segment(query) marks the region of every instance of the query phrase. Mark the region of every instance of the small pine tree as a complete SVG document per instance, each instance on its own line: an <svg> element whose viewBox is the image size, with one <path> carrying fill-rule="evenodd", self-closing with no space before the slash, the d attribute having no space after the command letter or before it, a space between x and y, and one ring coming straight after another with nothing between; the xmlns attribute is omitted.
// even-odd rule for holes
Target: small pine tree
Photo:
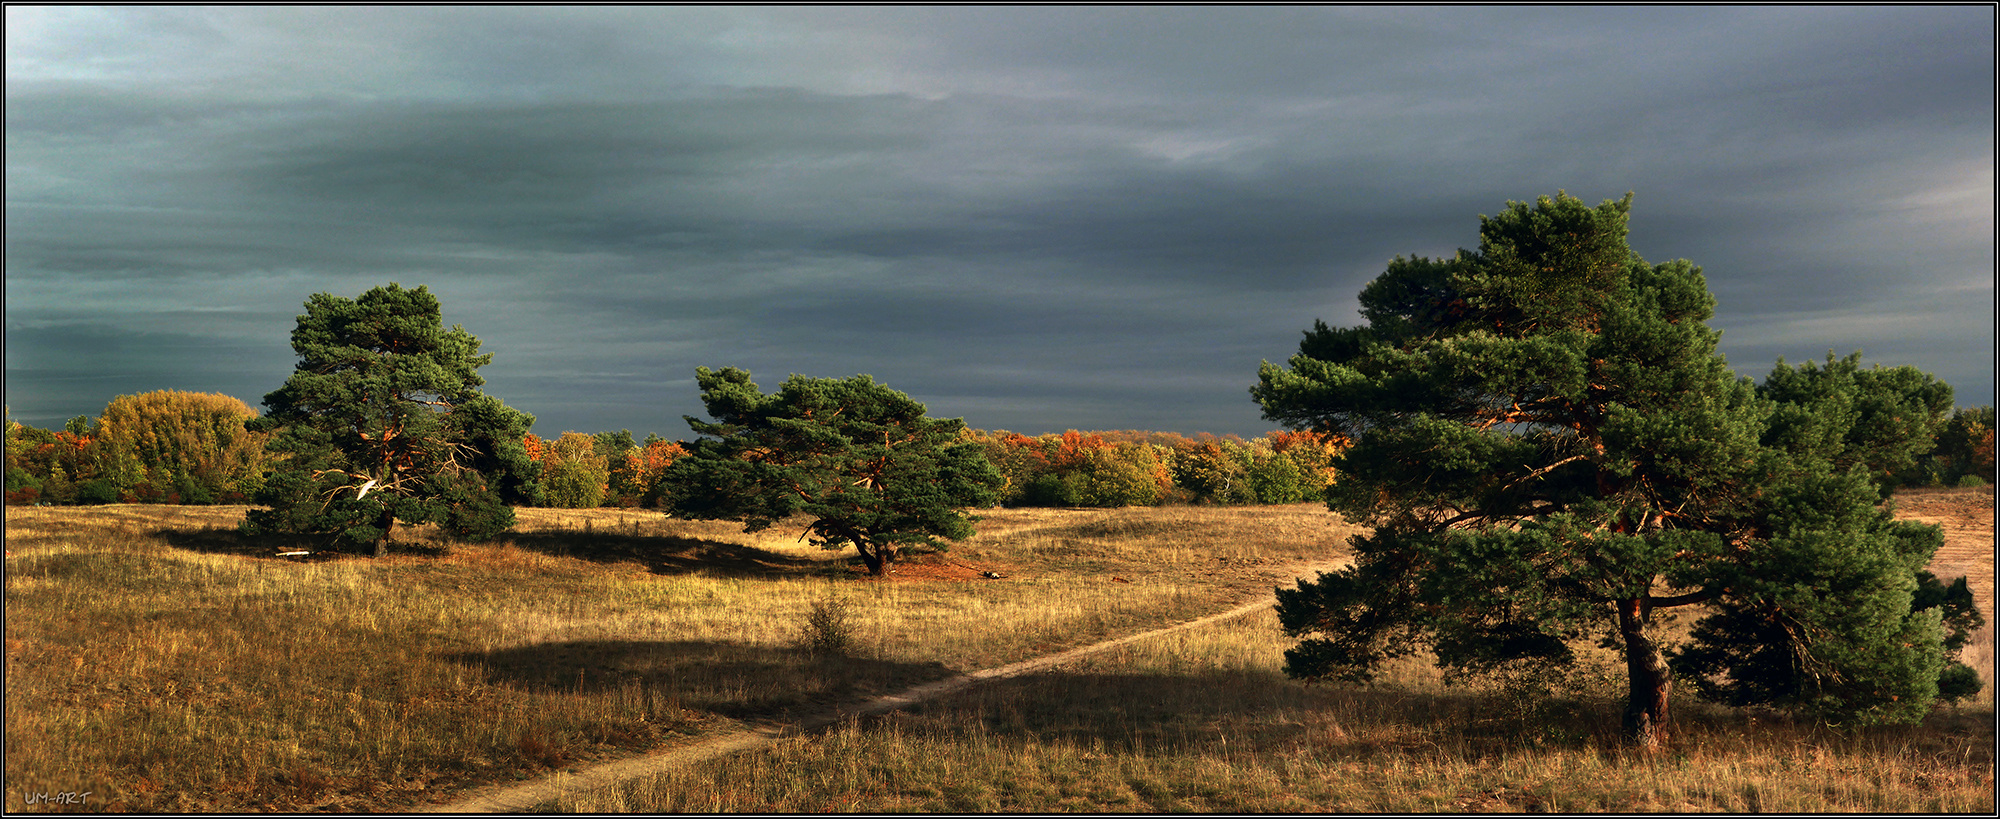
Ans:
<svg viewBox="0 0 2000 819"><path fill-rule="evenodd" d="M961 420L926 418L924 405L863 375L841 380L792 376L776 394L763 395L745 370L730 367L717 371L696 369L703 401L714 421L685 418L700 438L667 470L667 510L683 518L737 520L755 532L797 513L814 518L808 530L814 542L827 549L856 548L871 574L880 576L905 547L945 548L941 541L969 538L975 518L962 513L962 508L992 506L1001 479L977 443L960 439Z"/></svg>

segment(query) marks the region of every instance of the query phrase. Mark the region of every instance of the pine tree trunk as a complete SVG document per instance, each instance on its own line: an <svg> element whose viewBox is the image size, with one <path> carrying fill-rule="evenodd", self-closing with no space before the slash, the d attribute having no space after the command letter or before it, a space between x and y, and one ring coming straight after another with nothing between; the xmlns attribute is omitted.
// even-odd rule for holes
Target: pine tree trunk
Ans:
<svg viewBox="0 0 2000 819"><path fill-rule="evenodd" d="M871 576L883 576L886 571L886 557L881 552L879 548L872 551L869 545L862 541L857 541L856 546Z"/></svg>
<svg viewBox="0 0 2000 819"><path fill-rule="evenodd" d="M392 511L385 508L379 521L381 533L373 543L372 556L378 558L384 555L395 523L395 517Z"/></svg>
<svg viewBox="0 0 2000 819"><path fill-rule="evenodd" d="M1669 725L1669 696L1671 688L1671 673L1658 648L1646 632L1648 613L1641 598L1618 601L1619 623L1624 642L1629 681L1629 694L1623 725L1627 739L1637 746L1648 750L1660 748L1667 740Z"/></svg>

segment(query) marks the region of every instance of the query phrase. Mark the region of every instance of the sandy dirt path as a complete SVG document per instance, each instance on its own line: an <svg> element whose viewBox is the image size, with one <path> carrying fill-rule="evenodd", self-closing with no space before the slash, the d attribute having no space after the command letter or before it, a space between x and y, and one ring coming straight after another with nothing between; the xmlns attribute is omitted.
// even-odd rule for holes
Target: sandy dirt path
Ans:
<svg viewBox="0 0 2000 819"><path fill-rule="evenodd" d="M1174 625L1010 664L954 676L841 708L788 725L759 727L731 732L667 750L563 772L526 782L480 788L451 803L415 807L421 813L494 813L527 812L557 800L561 795L608 787L633 778L755 748L856 717L884 713L949 694L982 682L1007 678L1049 668L1146 639L1203 626L1270 608L1274 603L1268 593L1223 612ZM1347 560L1336 563L1299 566L1285 571L1277 580L1281 584L1347 565Z"/></svg>

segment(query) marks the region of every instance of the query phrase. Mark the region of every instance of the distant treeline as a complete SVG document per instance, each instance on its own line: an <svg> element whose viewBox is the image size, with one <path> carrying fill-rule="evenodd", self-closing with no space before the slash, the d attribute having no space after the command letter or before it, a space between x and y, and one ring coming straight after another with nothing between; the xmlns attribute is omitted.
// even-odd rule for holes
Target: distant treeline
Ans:
<svg viewBox="0 0 2000 819"><path fill-rule="evenodd" d="M161 391L112 399L98 419L78 415L56 431L6 421L6 504L243 504L263 485L272 456L265 451L266 435L243 428L258 413L239 399L219 394ZM967 430L962 434L981 445L1005 479L1002 503L1011 506L1112 507L1175 504L1279 504L1317 500L1337 476L1332 462L1347 442L1309 432L1275 431L1259 438L1129 430L1048 434L1032 437L1006 431ZM530 433L523 441L531 458L543 466L535 505L574 508L603 506L653 508L661 504L667 467L687 452L684 444L650 435L642 442L622 430L590 434L569 431L551 440ZM1994 473L1995 408L1960 408L1937 435L1933 449L1895 479L1907 486L1970 485L1990 482Z"/></svg>

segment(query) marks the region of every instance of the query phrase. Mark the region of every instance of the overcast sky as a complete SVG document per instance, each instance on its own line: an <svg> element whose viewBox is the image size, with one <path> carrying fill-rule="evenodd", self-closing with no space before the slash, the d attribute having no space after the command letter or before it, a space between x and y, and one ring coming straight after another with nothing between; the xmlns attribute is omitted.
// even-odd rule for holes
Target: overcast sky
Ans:
<svg viewBox="0 0 2000 819"><path fill-rule="evenodd" d="M536 416L538 434L617 429L688 438L682 415L701 414L693 368L743 366L769 391L791 373L838 378L864 372L971 426L1033 434L1075 428L1260 434L1273 428L1247 394L1260 360L1285 361L1314 319L1356 325L1356 294L1395 256L1476 248L1478 216L1563 189L1593 204L1635 190L1630 243L1652 263L1686 257L1705 268L1730 364L1761 380L1780 355L1794 362L1864 350L1864 362L1916 366L1952 383L1962 406L1994 402L1994 7L1315 8L59 7L6 7L6 399L15 419L43 427L99 412L111 397L165 388L231 394L255 406L292 371L289 334L310 293L354 296L385 282L428 286L491 354L486 391Z"/></svg>

